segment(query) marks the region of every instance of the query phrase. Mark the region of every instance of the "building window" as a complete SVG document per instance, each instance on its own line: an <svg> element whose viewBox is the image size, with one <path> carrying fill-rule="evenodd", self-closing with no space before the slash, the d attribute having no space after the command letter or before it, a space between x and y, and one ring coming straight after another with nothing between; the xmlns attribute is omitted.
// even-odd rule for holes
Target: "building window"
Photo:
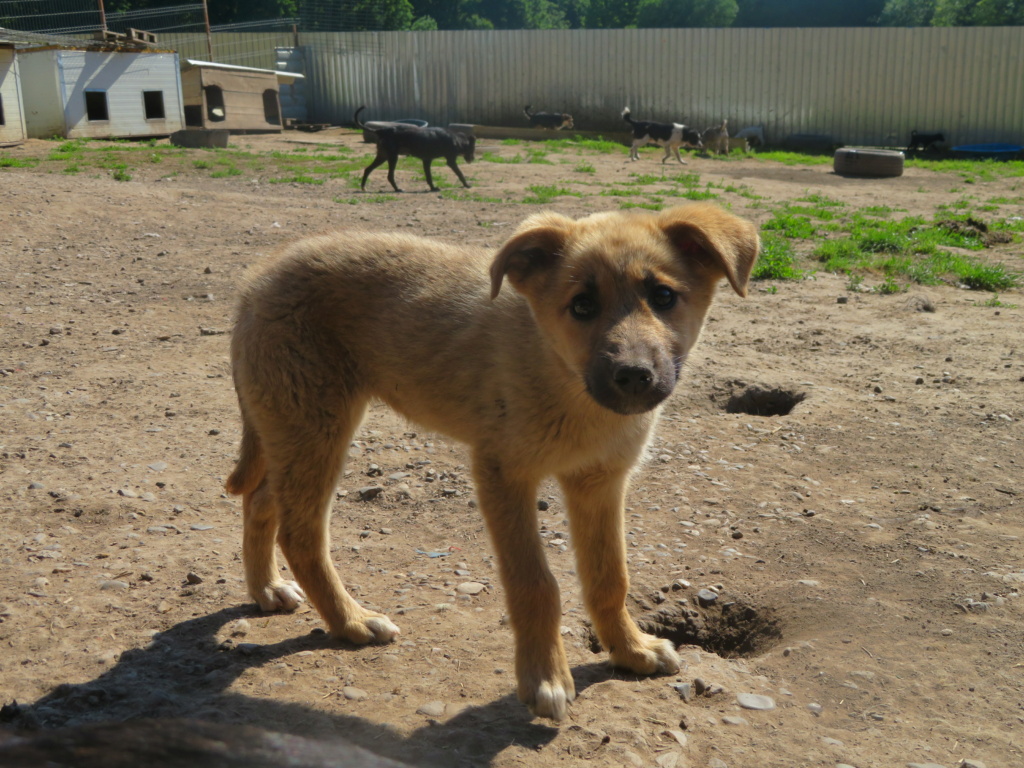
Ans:
<svg viewBox="0 0 1024 768"><path fill-rule="evenodd" d="M263 102L265 118L266 122L273 125L281 125L281 120L278 96L278 92L274 89L266 89L263 93Z"/></svg>
<svg viewBox="0 0 1024 768"><path fill-rule="evenodd" d="M222 89L218 86L205 86L204 88L207 111L207 120L211 122L217 122L224 121L226 116L224 97Z"/></svg>
<svg viewBox="0 0 1024 768"><path fill-rule="evenodd" d="M160 120L165 119L165 113L163 95L163 91L144 91L143 94L145 114L145 119L150 120Z"/></svg>
<svg viewBox="0 0 1024 768"><path fill-rule="evenodd" d="M87 118L90 121L108 121L109 119L107 104L107 97L105 91L85 91L85 95Z"/></svg>

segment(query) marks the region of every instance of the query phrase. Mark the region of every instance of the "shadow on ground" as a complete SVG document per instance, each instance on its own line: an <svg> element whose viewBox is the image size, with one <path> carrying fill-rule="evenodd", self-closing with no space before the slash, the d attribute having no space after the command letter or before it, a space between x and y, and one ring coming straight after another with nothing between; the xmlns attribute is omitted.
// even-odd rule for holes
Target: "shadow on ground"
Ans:
<svg viewBox="0 0 1024 768"><path fill-rule="evenodd" d="M375 754L425 768L486 765L510 745L539 750L557 735L558 727L534 719L512 693L483 706L472 706L444 722L431 721L406 737L384 725L350 715L331 713L296 704L246 696L227 689L247 670L276 661L302 651L335 650L340 646L322 631L272 644L247 648L248 653L221 650L217 634L228 623L252 615L252 607L241 606L184 621L155 636L149 647L123 652L115 666L87 684L63 684L31 705L5 706L3 720L20 729L52 729L147 719L179 723L182 717L215 725L202 728L202 737L216 730L216 724L239 724L319 741L344 739ZM578 692L613 675L606 664L578 666L574 672ZM131 737L140 741L147 739L145 727ZM246 739L246 731L237 731L231 738ZM338 763L346 765L372 765L359 761ZM178 724L165 728L164 739Z"/></svg>

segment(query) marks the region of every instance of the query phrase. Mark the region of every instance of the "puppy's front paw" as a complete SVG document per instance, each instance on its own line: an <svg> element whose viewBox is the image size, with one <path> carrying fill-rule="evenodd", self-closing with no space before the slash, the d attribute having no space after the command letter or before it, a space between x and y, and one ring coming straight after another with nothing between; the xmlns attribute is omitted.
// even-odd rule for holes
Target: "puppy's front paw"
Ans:
<svg viewBox="0 0 1024 768"><path fill-rule="evenodd" d="M615 666L627 669L641 675L672 674L678 672L680 665L680 659L673 645L670 641L646 634L640 634L639 643L633 644L626 648L613 650L609 655L611 663Z"/></svg>
<svg viewBox="0 0 1024 768"><path fill-rule="evenodd" d="M575 685L563 652L559 658L554 658L542 668L518 673L518 697L535 716L550 718L558 722L567 717L570 705L575 699Z"/></svg>
<svg viewBox="0 0 1024 768"><path fill-rule="evenodd" d="M386 616L376 613L366 612L348 620L340 629L332 629L332 635L358 645L364 645L370 643L383 644L393 642L400 633L400 629Z"/></svg>
<svg viewBox="0 0 1024 768"><path fill-rule="evenodd" d="M534 716L546 717L556 721L564 720L568 716L569 706L575 698L575 686L571 683L567 686L563 683L545 680L525 698L521 692L519 697L528 707Z"/></svg>
<svg viewBox="0 0 1024 768"><path fill-rule="evenodd" d="M284 581L265 587L251 594L263 611L267 612L280 610L293 611L304 601L305 597L303 590L293 581Z"/></svg>

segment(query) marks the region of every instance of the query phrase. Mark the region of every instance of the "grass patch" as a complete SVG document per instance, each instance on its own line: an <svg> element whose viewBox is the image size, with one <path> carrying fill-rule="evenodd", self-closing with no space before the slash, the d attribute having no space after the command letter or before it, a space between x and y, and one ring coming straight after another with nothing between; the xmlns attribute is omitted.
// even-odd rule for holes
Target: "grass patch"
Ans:
<svg viewBox="0 0 1024 768"><path fill-rule="evenodd" d="M39 162L37 159L31 158L0 157L0 168L32 168L37 166Z"/></svg>
<svg viewBox="0 0 1024 768"><path fill-rule="evenodd" d="M796 267L796 258L792 244L787 240L777 235L767 234L762 237L762 250L751 276L752 280L798 280L804 278L804 272Z"/></svg>
<svg viewBox="0 0 1024 768"><path fill-rule="evenodd" d="M602 153L619 153L625 148L621 143L601 138L593 139L583 138L577 135L570 138L564 138L548 140L542 142L552 151L581 150L589 150Z"/></svg>
<svg viewBox="0 0 1024 768"><path fill-rule="evenodd" d="M457 201L500 203L505 202L503 198L483 195L463 189L455 188L441 190L441 197L445 199Z"/></svg>
<svg viewBox="0 0 1024 768"><path fill-rule="evenodd" d="M268 183L274 184L291 183L301 184L320 185L324 184L325 179L317 178L303 174L296 174L291 176L267 179Z"/></svg>
<svg viewBox="0 0 1024 768"><path fill-rule="evenodd" d="M580 193L574 192L566 188L555 185L532 185L527 188L531 194L525 197L522 202L529 204L546 204L550 202L554 199L561 196L568 196L583 197Z"/></svg>
<svg viewBox="0 0 1024 768"><path fill-rule="evenodd" d="M795 214L785 211L780 211L762 225L763 230L776 233L781 237L797 239L808 239L813 237L817 231L809 216Z"/></svg>
<svg viewBox="0 0 1024 768"><path fill-rule="evenodd" d="M834 161L831 155L816 155L793 152L779 151L770 151L766 152L760 152L756 155L748 155L748 157L753 157L759 161L770 161L792 166L801 165L809 165L809 166L830 164Z"/></svg>

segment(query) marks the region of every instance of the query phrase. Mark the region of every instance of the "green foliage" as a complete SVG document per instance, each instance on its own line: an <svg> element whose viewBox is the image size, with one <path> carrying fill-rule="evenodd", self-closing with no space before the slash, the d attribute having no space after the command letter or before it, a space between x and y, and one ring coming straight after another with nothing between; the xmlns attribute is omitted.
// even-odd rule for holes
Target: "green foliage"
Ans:
<svg viewBox="0 0 1024 768"><path fill-rule="evenodd" d="M523 203L534 204L546 204L560 196L572 196L581 197L582 195L565 188L554 185L532 185L527 188L532 193L523 199Z"/></svg>
<svg viewBox="0 0 1024 768"><path fill-rule="evenodd" d="M772 234L763 235L761 253L750 278L756 280L798 280L803 278L804 273L796 267L796 257L791 243L783 238Z"/></svg>
<svg viewBox="0 0 1024 768"><path fill-rule="evenodd" d="M806 216L780 211L762 225L763 230L778 232L782 237L808 239L815 235L816 229L810 218Z"/></svg>
<svg viewBox="0 0 1024 768"><path fill-rule="evenodd" d="M731 26L739 11L736 0L639 0L636 17L636 26L640 28L674 28L689 27L694 28L717 27L727 27Z"/></svg>

